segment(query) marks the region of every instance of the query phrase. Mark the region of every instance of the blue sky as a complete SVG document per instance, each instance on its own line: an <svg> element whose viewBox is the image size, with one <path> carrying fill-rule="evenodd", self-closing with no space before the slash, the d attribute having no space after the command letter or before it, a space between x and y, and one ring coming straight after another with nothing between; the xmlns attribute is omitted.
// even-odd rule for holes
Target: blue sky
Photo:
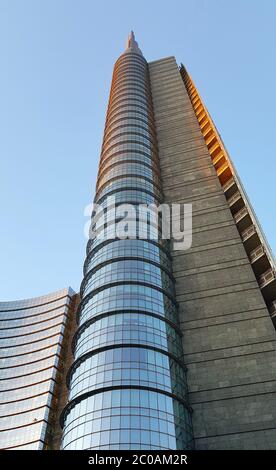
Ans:
<svg viewBox="0 0 276 470"><path fill-rule="evenodd" d="M276 2L253 0L150 0L129 1L55 0L0 0L0 140L1 172L0 201L1 209L0 300L10 300L40 295L70 285L77 291L81 280L86 241L82 230L86 221L83 211L93 196L113 63L123 50L128 31L132 28L147 60L153 60L174 54L179 62L183 62L191 74L220 132L242 180L274 252L276 251L275 216L275 86Z"/></svg>

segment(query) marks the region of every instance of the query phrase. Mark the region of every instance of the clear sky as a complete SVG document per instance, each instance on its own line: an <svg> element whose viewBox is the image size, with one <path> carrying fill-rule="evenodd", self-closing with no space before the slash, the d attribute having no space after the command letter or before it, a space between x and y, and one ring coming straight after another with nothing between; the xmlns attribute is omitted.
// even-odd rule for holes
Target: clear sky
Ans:
<svg viewBox="0 0 276 470"><path fill-rule="evenodd" d="M77 291L81 280L86 241L82 230L87 219L82 212L93 196L113 63L123 50L128 31L133 28L144 55L149 61L172 55L185 64L192 76L220 132L242 180L272 248L276 252L275 213L275 119L276 97L275 88L276 0L169 0L116 0L0 0L0 101L1 209L0 300L10 300L40 295L70 285Z"/></svg>

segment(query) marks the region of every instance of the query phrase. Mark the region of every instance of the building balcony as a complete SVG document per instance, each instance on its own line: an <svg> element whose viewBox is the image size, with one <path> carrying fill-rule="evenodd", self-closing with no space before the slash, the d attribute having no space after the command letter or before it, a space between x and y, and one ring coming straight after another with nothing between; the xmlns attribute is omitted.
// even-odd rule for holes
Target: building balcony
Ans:
<svg viewBox="0 0 276 470"><path fill-rule="evenodd" d="M232 176L231 170L227 161L225 161L220 167L216 169L221 185L222 187Z"/></svg>
<svg viewBox="0 0 276 470"><path fill-rule="evenodd" d="M209 149L208 147L209 152L211 155L214 154L214 153L216 149L220 149L220 146L217 140L216 141Z"/></svg>
<svg viewBox="0 0 276 470"><path fill-rule="evenodd" d="M246 241L256 233L256 230L254 225L252 224L251 226L244 230L241 234L242 241L244 242Z"/></svg>
<svg viewBox="0 0 276 470"><path fill-rule="evenodd" d="M227 199L229 206L232 212L232 213L236 213L244 207L244 202L241 195L239 191L236 191L231 197Z"/></svg>
<svg viewBox="0 0 276 470"><path fill-rule="evenodd" d="M241 195L239 191L238 190L235 194L228 199L228 203L231 208L235 203L241 199Z"/></svg>
<svg viewBox="0 0 276 470"><path fill-rule="evenodd" d="M223 157L225 161L225 159L224 154L222 150L220 150L220 151L213 159L213 163L215 167L220 161L221 163L222 159Z"/></svg>
<svg viewBox="0 0 276 470"><path fill-rule="evenodd" d="M222 187L223 190L226 197L231 197L237 191L237 187L235 179L232 177L230 177Z"/></svg>
<svg viewBox="0 0 276 470"><path fill-rule="evenodd" d="M269 306L269 312L273 323L276 330L276 300L274 300Z"/></svg>
<svg viewBox="0 0 276 470"><path fill-rule="evenodd" d="M262 293L267 304L269 304L273 302L276 298L276 273L274 269L270 268L267 271L260 275L258 279L259 281L259 285L262 291Z"/></svg>
<svg viewBox="0 0 276 470"><path fill-rule="evenodd" d="M269 270L270 266L270 262L269 261L265 250L263 246L261 244L258 246L250 252L249 256L255 275L258 277Z"/></svg>
<svg viewBox="0 0 276 470"><path fill-rule="evenodd" d="M212 127L209 126L208 132L206 131L204 135L205 142L208 146L207 142L209 143L214 137L214 132L212 128ZM206 129L206 126L205 127Z"/></svg>
<svg viewBox="0 0 276 470"><path fill-rule="evenodd" d="M240 233L244 232L251 224L252 226L252 221L249 214L247 209L246 206L244 206L237 212L233 216L236 223L238 227Z"/></svg>
<svg viewBox="0 0 276 470"><path fill-rule="evenodd" d="M201 102L199 102L194 106L194 110L197 116L199 115L202 110L204 110L203 106L202 106Z"/></svg>
<svg viewBox="0 0 276 470"><path fill-rule="evenodd" d="M199 97L197 93L197 91L192 99L193 106L195 107L198 102L200 102Z"/></svg>
<svg viewBox="0 0 276 470"><path fill-rule="evenodd" d="M261 244L259 236L254 225L252 224L241 233L241 237L248 255Z"/></svg>
<svg viewBox="0 0 276 470"><path fill-rule="evenodd" d="M196 114L199 124L202 125L200 124L204 121L203 120L206 116L206 114L203 108L203 106L198 113L197 111Z"/></svg>
<svg viewBox="0 0 276 470"><path fill-rule="evenodd" d="M213 131L212 131L211 135L205 140L206 144L208 147L208 148L213 146L217 140L216 136Z"/></svg>
<svg viewBox="0 0 276 470"><path fill-rule="evenodd" d="M269 311L272 319L273 318L275 321L276 319L276 300L274 300L271 304L269 308Z"/></svg>
<svg viewBox="0 0 276 470"><path fill-rule="evenodd" d="M237 223L248 214L248 212L246 207L244 207L234 215L235 222Z"/></svg>
<svg viewBox="0 0 276 470"><path fill-rule="evenodd" d="M262 289L272 282L276 279L276 275L275 271L271 268L270 268L259 277L259 284Z"/></svg>
<svg viewBox="0 0 276 470"><path fill-rule="evenodd" d="M203 136L205 137L212 128L207 117L201 122L201 128Z"/></svg>
<svg viewBox="0 0 276 470"><path fill-rule="evenodd" d="M265 255L265 251L262 245L260 245L252 251L249 256L250 258L251 263L253 263L257 261L258 259L264 255Z"/></svg>

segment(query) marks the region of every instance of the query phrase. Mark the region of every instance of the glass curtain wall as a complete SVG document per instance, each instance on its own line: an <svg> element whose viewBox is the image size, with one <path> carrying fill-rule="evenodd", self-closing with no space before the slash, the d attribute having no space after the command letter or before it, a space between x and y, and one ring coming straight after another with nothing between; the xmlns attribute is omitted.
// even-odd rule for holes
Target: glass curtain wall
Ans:
<svg viewBox="0 0 276 470"><path fill-rule="evenodd" d="M57 398L62 380L64 339L68 325L71 302L75 294L73 290L69 288L44 296L28 299L0 303L0 449L31 450L40 450L48 448L49 436L53 429L57 407Z"/></svg>

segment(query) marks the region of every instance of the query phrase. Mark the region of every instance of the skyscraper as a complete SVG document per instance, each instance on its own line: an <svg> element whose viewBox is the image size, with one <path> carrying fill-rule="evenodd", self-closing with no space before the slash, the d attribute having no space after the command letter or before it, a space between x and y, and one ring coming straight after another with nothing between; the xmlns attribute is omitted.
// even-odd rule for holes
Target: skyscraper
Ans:
<svg viewBox="0 0 276 470"><path fill-rule="evenodd" d="M83 281L80 289L79 326L73 342L75 360L68 375L69 401L61 417L64 424L62 449L90 448L95 449L148 449L191 448L193 444L191 424L191 410L187 400L186 376L176 304L168 240L128 239L107 238L98 236L88 242ZM100 162L95 202L106 209L108 196L114 195L115 204L128 203L136 207L140 204L159 204L162 200L162 190L148 66L131 32L125 53L115 63ZM142 228L143 235L147 229L147 220ZM114 229L110 224L108 231Z"/></svg>
<svg viewBox="0 0 276 470"><path fill-rule="evenodd" d="M173 56L147 63L131 32L125 51L115 63L109 101L94 202L103 208L104 217L97 222L92 218L91 233L97 225L97 237L89 238L79 301L75 295L70 306L72 321L64 327L68 338L62 343L64 352L62 362L58 362L60 378L56 387L56 402L47 425L46 439L40 439L38 448L85 449L276 449L276 370L275 331L272 320L276 318L276 274L273 256L228 153L189 74L183 65L178 66ZM134 225L135 237L113 237L114 228L123 218L123 213L113 218L109 208L109 198L113 198L115 208L126 203L137 209L132 219L136 223L140 204L192 204L193 221L192 244L188 250L176 250L170 240L162 238L161 221L158 217L154 228L157 238L146 237L151 225L147 218ZM17 413L14 429L21 425L24 410L37 409L27 394L15 413L8 402L4 405L5 417ZM34 428L33 412L26 416L24 424ZM8 433L3 447L14 448ZM37 347L31 362L36 363L41 359ZM57 419L61 411L62 443ZM72 342L73 359L67 345ZM28 442L20 437L22 446ZM2 310L11 310L5 304Z"/></svg>

